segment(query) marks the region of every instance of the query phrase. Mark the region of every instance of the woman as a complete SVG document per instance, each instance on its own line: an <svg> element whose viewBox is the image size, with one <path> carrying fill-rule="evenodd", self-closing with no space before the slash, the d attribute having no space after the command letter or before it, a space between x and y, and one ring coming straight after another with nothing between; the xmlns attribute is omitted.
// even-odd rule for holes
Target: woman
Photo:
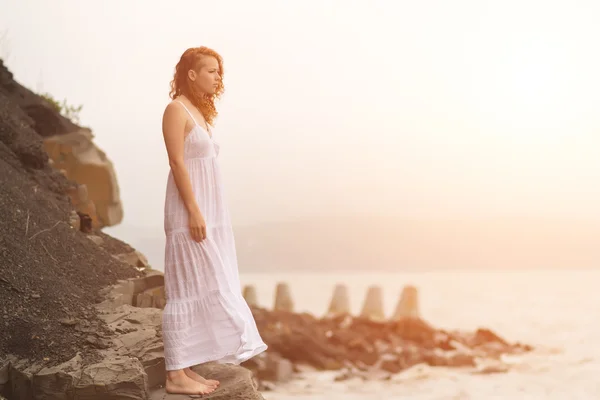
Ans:
<svg viewBox="0 0 600 400"><path fill-rule="evenodd" d="M166 389L167 393L194 394L206 394L215 390L220 382L206 379L194 372L188 367L210 361L238 364L264 351L267 347L261 339L252 314L241 293L235 245L229 212L226 205L218 161L219 147L211 127L217 114L214 101L224 92L222 57L208 47L186 49L177 64L171 86L170 96L172 100L165 109L162 127L170 168L166 189L164 223L166 239L164 276L166 299L162 322L165 360L167 374Z"/></svg>

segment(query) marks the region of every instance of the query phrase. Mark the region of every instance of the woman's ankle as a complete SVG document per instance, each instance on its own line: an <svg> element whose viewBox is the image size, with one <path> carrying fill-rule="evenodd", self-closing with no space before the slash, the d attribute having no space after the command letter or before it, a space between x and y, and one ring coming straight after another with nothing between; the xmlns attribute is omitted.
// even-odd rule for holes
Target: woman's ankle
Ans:
<svg viewBox="0 0 600 400"><path fill-rule="evenodd" d="M182 377L182 375L185 376L185 372L184 369L179 369L177 370L172 370L166 371L166 376L168 380L175 380Z"/></svg>

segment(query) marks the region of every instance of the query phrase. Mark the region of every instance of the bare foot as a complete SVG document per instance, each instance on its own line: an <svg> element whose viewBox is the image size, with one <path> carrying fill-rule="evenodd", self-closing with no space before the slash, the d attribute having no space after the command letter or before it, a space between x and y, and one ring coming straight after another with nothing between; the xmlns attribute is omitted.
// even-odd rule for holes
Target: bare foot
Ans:
<svg viewBox="0 0 600 400"><path fill-rule="evenodd" d="M184 371L187 376L192 379L196 381L204 384L209 386L216 387L218 386L220 382L216 380L208 379L205 378L195 372L189 368L185 368Z"/></svg>
<svg viewBox="0 0 600 400"><path fill-rule="evenodd" d="M181 369L177 371L168 371L165 388L166 392L170 394L178 394L195 395L208 394L214 391L216 387L198 382L187 376Z"/></svg>

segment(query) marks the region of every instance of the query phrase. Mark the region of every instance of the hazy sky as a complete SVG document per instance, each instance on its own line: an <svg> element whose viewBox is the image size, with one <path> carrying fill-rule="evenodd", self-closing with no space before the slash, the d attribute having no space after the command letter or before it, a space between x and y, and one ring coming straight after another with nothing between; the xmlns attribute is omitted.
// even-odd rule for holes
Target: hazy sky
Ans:
<svg viewBox="0 0 600 400"><path fill-rule="evenodd" d="M16 79L33 90L47 91L74 104L83 104L82 123L93 128L96 144L106 152L116 167L126 216L120 230L147 228L147 234L162 234L163 202L168 165L161 132L161 121L175 64L185 48L203 45L216 49L224 57L226 90L215 130L222 147L220 157L234 223L243 224L320 213L355 211L420 216L520 214L600 219L600 23L600 1L455 0L451 1L162 1L0 0L0 30L8 34L1 48Z"/></svg>

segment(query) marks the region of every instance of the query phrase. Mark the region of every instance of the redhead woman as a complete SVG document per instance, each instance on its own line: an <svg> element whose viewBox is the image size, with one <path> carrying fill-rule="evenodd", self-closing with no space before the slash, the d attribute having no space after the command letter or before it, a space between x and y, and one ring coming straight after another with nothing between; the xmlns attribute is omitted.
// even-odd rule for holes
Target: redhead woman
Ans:
<svg viewBox="0 0 600 400"><path fill-rule="evenodd" d="M189 367L211 361L239 364L266 350L266 346L259 333L251 311L241 293L234 237L229 213L226 203L218 157L220 148L213 127L217 113L215 102L224 92L222 56L207 47L189 48L184 52L176 66L170 94L171 101L164 111L162 128L170 169L167 181L164 209L164 228L166 237L164 270L166 302L162 318L165 364L167 372L166 389L167 393L192 394L207 394L217 389L220 382L199 376Z"/></svg>

